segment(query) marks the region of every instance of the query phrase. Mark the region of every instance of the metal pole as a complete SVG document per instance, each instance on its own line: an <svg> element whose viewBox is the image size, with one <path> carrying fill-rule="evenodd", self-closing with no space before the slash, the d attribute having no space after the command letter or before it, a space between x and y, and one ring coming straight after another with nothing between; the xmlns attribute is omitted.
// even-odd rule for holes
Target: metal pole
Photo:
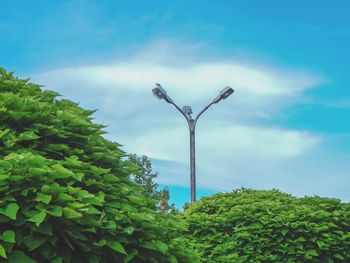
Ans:
<svg viewBox="0 0 350 263"><path fill-rule="evenodd" d="M195 156L195 127L197 122L199 118L210 106L214 104L212 101L209 105L208 105L200 112L198 114L194 120L190 115L188 117L174 102L170 103L173 104L178 111L184 116L188 123L190 134L190 178L191 198L191 203L195 203L196 201L196 177Z"/></svg>
<svg viewBox="0 0 350 263"><path fill-rule="evenodd" d="M190 120L189 124L190 132L190 175L191 195L191 203L195 203L196 201L196 176L195 157L195 124L194 120Z"/></svg>
<svg viewBox="0 0 350 263"><path fill-rule="evenodd" d="M173 101L167 94L166 92L159 83L156 83L156 88L152 89L153 94L155 95L157 99L164 99L168 103L172 104L185 118L188 122L190 134L190 174L191 196L191 203L196 203L196 179L195 156L195 128L197 121L202 114L212 105L219 102L223 99L225 99L232 94L234 90L228 86L220 92L218 96L197 115L194 120L191 115L192 111L190 106L184 106L184 110L181 110Z"/></svg>

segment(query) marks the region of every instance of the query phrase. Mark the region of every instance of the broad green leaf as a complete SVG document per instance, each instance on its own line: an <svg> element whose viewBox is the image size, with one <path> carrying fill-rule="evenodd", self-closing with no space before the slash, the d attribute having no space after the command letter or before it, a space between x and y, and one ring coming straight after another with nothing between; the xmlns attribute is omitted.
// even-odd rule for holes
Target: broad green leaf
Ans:
<svg viewBox="0 0 350 263"><path fill-rule="evenodd" d="M60 164L56 164L51 166L52 170L52 171L51 175L55 178L59 178L61 179L69 177L74 175L73 174L72 171L69 170L64 167Z"/></svg>
<svg viewBox="0 0 350 263"><path fill-rule="evenodd" d="M0 160L0 167L6 170L8 170L12 168L13 168L13 166L12 162L5 160Z"/></svg>
<svg viewBox="0 0 350 263"><path fill-rule="evenodd" d="M15 203L13 203L9 204L6 208L5 211L8 217L14 220L16 219L17 211L19 210L19 206Z"/></svg>
<svg viewBox="0 0 350 263"><path fill-rule="evenodd" d="M11 176L8 174L0 174L0 180L5 180L9 178Z"/></svg>
<svg viewBox="0 0 350 263"><path fill-rule="evenodd" d="M28 170L29 173L35 176L43 176L47 174L48 172L48 170L46 169L34 167L30 167Z"/></svg>
<svg viewBox="0 0 350 263"><path fill-rule="evenodd" d="M135 203L141 204L145 203L145 199L142 197L138 196L134 196L130 195L131 196L127 196L128 199Z"/></svg>
<svg viewBox="0 0 350 263"><path fill-rule="evenodd" d="M127 233L129 235L130 235L134 232L135 228L131 226L127 227L122 230Z"/></svg>
<svg viewBox="0 0 350 263"><path fill-rule="evenodd" d="M168 250L168 246L166 244L159 240L151 240L153 241L145 242L143 245L143 247L154 250L161 252L163 255Z"/></svg>
<svg viewBox="0 0 350 263"><path fill-rule="evenodd" d="M98 248L99 247L101 247L107 245L108 241L107 243L107 240L103 239L101 240L97 243Z"/></svg>
<svg viewBox="0 0 350 263"><path fill-rule="evenodd" d="M116 220L109 220L108 222L107 220L106 227L106 228L111 230L115 231L117 227L117 225L115 221Z"/></svg>
<svg viewBox="0 0 350 263"><path fill-rule="evenodd" d="M333 255L335 256L334 257L341 260L344 260L344 258L341 254L337 253Z"/></svg>
<svg viewBox="0 0 350 263"><path fill-rule="evenodd" d="M3 246L0 244L0 256L4 258L7 258L6 252Z"/></svg>
<svg viewBox="0 0 350 263"><path fill-rule="evenodd" d="M32 251L39 247L47 241L48 240L44 237L39 237L31 235L24 237L23 241L26 246L30 252L31 251Z"/></svg>
<svg viewBox="0 0 350 263"><path fill-rule="evenodd" d="M31 114L29 112L25 112L13 111L12 110L8 111L8 112L11 117L17 121L21 119L26 116L30 116Z"/></svg>
<svg viewBox="0 0 350 263"><path fill-rule="evenodd" d="M318 252L316 250L312 249L308 249L306 252L306 254L310 255L311 256L318 256Z"/></svg>
<svg viewBox="0 0 350 263"><path fill-rule="evenodd" d="M80 180L81 182L84 177L86 175L83 173L81 173L77 172L79 173L75 173L74 172L73 177L80 182Z"/></svg>
<svg viewBox="0 0 350 263"><path fill-rule="evenodd" d="M56 217L61 217L63 213L63 211L62 207L56 206L51 206L50 208L46 210L46 213L51 216Z"/></svg>
<svg viewBox="0 0 350 263"><path fill-rule="evenodd" d="M39 227L41 223L45 220L46 216L46 212L44 211L39 211L39 212L35 214L35 215L28 219L26 220L34 223Z"/></svg>
<svg viewBox="0 0 350 263"><path fill-rule="evenodd" d="M169 259L169 263L178 263L178 261L175 256L171 255L170 255ZM228 257L231 257L231 255L228 255ZM231 259L230 262L233 262Z"/></svg>
<svg viewBox="0 0 350 263"><path fill-rule="evenodd" d="M40 193L37 193L37 198L36 196L35 200L42 202L46 204L49 204L52 198L52 197L53 196Z"/></svg>
<svg viewBox="0 0 350 263"><path fill-rule="evenodd" d="M123 257L123 262L126 263L130 262L138 253L136 249L133 249L130 253L129 251L127 255Z"/></svg>
<svg viewBox="0 0 350 263"><path fill-rule="evenodd" d="M19 140L22 141L35 140L39 138L39 137L35 132L31 131L27 131L22 133L19 135Z"/></svg>
<svg viewBox="0 0 350 263"><path fill-rule="evenodd" d="M27 256L24 252L17 250L13 250L9 256L8 261L8 263L38 263L38 262Z"/></svg>
<svg viewBox="0 0 350 263"><path fill-rule="evenodd" d="M36 156L31 156L28 160L28 164L33 167L39 167L43 165L44 163L45 165L45 158L41 156L35 155Z"/></svg>
<svg viewBox="0 0 350 263"><path fill-rule="evenodd" d="M3 232L1 236L1 238L4 242L9 243L13 243L17 242L15 240L15 233L11 230L7 230Z"/></svg>
<svg viewBox="0 0 350 263"><path fill-rule="evenodd" d="M107 182L112 182L110 183L119 182L121 181L119 178L112 174L107 174L104 176L104 180Z"/></svg>
<svg viewBox="0 0 350 263"><path fill-rule="evenodd" d="M79 229L75 228L68 228L64 230L65 232L66 233L75 239L78 240L86 241L87 239L81 232Z"/></svg>
<svg viewBox="0 0 350 263"><path fill-rule="evenodd" d="M58 195L58 199L61 201L65 202L69 202L75 200L75 198L70 195L69 195L65 193L59 193Z"/></svg>
<svg viewBox="0 0 350 263"><path fill-rule="evenodd" d="M119 242L116 241L112 241L108 243L108 247L109 247L115 251L119 252L119 253L127 255L127 253L124 248Z"/></svg>
<svg viewBox="0 0 350 263"><path fill-rule="evenodd" d="M4 68L0 67L0 74L2 75L6 75L7 72Z"/></svg>
<svg viewBox="0 0 350 263"><path fill-rule="evenodd" d="M52 226L51 222L47 221L41 224L40 225L35 231L49 236L52 236L53 232L52 234Z"/></svg>
<svg viewBox="0 0 350 263"><path fill-rule="evenodd" d="M74 211L74 210L67 207L63 208L63 213L64 217L68 218L69 219L74 219L81 218L82 216L82 214L78 212Z"/></svg>
<svg viewBox="0 0 350 263"><path fill-rule="evenodd" d="M85 190L81 190L76 194L81 198L94 198L95 196L87 191Z"/></svg>

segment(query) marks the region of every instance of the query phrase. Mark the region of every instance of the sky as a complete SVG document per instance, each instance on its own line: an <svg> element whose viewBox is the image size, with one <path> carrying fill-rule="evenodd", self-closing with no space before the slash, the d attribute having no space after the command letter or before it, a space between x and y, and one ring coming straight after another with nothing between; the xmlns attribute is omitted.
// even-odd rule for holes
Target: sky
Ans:
<svg viewBox="0 0 350 263"><path fill-rule="evenodd" d="M98 1L80 0L34 1L2 1L0 27L0 65L22 77L58 92L65 98L78 102L85 108L98 110L94 115L96 122L108 125L106 138L122 144L124 152L147 156L151 159L154 171L160 172L157 181L160 185L169 187L172 201L178 208L190 201L189 178L189 135L186 121L172 105L154 98L151 91L155 83L160 83L178 106L190 105L196 115L228 84L236 91L230 97L212 106L197 122L196 134L197 198L238 188L269 189L276 188L300 197L315 195L338 198L346 202L350 202L350 86L350 17L348 13L350 2L345 0L303 1L299 0L287 1L270 0L262 1L182 1Z"/></svg>

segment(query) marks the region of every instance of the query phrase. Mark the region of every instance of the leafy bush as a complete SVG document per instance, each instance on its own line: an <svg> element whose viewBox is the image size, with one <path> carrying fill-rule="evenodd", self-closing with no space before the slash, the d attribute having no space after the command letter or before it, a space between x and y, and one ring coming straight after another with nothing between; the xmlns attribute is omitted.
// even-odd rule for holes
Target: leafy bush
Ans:
<svg viewBox="0 0 350 263"><path fill-rule="evenodd" d="M176 236L179 230L184 227L183 222L174 216L155 212L156 202L139 194L140 187L129 180L129 175L134 167L131 162L121 160L124 155L117 144L102 138L103 126L91 122L92 111L83 109L77 104L65 99L56 100L57 92L41 90L39 86L17 78L0 67L0 261L13 263L54 262L194 262L193 253L186 248L186 242Z"/></svg>
<svg viewBox="0 0 350 263"><path fill-rule="evenodd" d="M188 234L196 244L198 250L204 262L350 262L350 204L342 203L336 199L313 197L297 198L276 190L264 191L241 189L225 194L219 193L201 200L187 209L184 214L189 225Z"/></svg>

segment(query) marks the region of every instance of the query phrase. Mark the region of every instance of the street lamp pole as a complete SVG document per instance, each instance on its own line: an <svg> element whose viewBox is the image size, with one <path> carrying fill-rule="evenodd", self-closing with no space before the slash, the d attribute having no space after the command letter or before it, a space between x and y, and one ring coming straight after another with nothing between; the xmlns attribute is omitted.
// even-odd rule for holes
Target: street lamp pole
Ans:
<svg viewBox="0 0 350 263"><path fill-rule="evenodd" d="M222 90L218 96L208 105L201 111L198 114L193 120L192 115L192 110L190 106L184 106L183 109L180 109L167 94L167 93L158 82L155 87L152 91L155 97L160 100L163 99L170 104L171 104L184 116L187 121L189 129L190 137L190 175L191 197L191 203L196 203L196 177L195 154L195 130L196 124L200 116L211 106L226 98L231 95L235 91L230 87L228 86Z"/></svg>

